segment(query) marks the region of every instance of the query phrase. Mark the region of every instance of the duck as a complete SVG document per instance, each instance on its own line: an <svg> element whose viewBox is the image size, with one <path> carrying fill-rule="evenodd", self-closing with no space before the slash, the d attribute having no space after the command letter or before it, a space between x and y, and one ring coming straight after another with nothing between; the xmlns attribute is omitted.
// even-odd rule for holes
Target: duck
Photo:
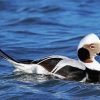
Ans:
<svg viewBox="0 0 100 100"><path fill-rule="evenodd" d="M25 73L34 74L47 75L51 75L61 79L63 79L71 81L75 81L86 82L84 81L89 80L93 81L98 79L97 78L96 75L93 75L97 72L98 74L100 70L99 64L95 59L96 56L99 55L100 55L100 42L99 38L96 34L92 33L87 35L80 41L77 51L78 59L78 60L70 58L65 56L57 55L53 55L43 58L39 60L34 61L34 60L18 61L13 58L7 54L2 50L0 48L0 56L2 57L14 66L15 68L14 72L18 72L21 71Z"/></svg>
<svg viewBox="0 0 100 100"><path fill-rule="evenodd" d="M86 69L86 72L88 76L87 78L87 82L92 82L93 83L100 82L100 63L96 60L96 56L100 56L100 41L99 37L94 34L90 34L88 35L80 41L80 43L78 47L78 57L80 62L85 65Z"/></svg>

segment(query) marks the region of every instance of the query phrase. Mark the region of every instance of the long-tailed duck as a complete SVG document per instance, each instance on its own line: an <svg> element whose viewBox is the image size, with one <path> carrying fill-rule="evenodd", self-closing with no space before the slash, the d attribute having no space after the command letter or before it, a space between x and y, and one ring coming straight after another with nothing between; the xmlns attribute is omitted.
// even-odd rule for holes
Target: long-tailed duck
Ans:
<svg viewBox="0 0 100 100"><path fill-rule="evenodd" d="M78 47L78 55L80 62L86 66L86 72L88 75L88 79L86 79L90 82L100 82L100 63L97 61L96 61L95 57L98 55L100 55L100 41L98 37L94 34L90 34L88 35L80 41L80 45Z"/></svg>
<svg viewBox="0 0 100 100"><path fill-rule="evenodd" d="M53 75L59 78L69 80L82 81L86 81L86 79L93 80L93 81L97 81L99 80L99 76L100 66L98 62L94 59L96 55L98 55L100 52L100 41L98 37L94 34L90 34L86 36L80 41L78 48L78 56L79 60L70 59L70 58L64 56L54 55L50 56L46 58L44 58L38 61L29 61L31 60L25 61L20 61L20 62L15 60L9 56L1 50L0 51L0 56L4 58L9 62L14 65L15 69L16 67L15 71L22 71L26 73L32 73L48 75ZM98 78L97 76L98 73Z"/></svg>

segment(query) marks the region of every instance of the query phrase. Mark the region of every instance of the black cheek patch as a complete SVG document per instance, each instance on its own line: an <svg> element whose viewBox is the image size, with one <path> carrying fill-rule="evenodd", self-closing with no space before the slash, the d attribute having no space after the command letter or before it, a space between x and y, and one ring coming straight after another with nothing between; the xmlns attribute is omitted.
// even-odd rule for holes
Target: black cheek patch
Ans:
<svg viewBox="0 0 100 100"><path fill-rule="evenodd" d="M88 50L84 48L80 48L78 51L78 56L80 60L84 62L88 59L90 58L90 54Z"/></svg>

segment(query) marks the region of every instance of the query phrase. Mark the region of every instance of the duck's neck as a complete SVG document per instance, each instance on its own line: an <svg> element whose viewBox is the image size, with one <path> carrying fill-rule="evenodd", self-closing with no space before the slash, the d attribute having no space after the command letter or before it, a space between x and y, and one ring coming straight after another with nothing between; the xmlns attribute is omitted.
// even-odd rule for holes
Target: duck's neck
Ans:
<svg viewBox="0 0 100 100"><path fill-rule="evenodd" d="M83 62L85 63L92 63L94 61L92 59L88 59Z"/></svg>
<svg viewBox="0 0 100 100"><path fill-rule="evenodd" d="M96 59L92 59L91 61L90 59L85 62L82 62L86 67L87 68L91 70L100 71L100 64L97 60L96 62Z"/></svg>

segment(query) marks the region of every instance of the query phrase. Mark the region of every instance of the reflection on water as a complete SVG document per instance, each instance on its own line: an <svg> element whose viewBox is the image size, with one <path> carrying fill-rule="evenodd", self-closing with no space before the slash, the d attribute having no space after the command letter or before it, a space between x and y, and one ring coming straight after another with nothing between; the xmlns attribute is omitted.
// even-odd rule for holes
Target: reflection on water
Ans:
<svg viewBox="0 0 100 100"><path fill-rule="evenodd" d="M1 48L15 59L32 59L36 60L50 55L54 55L54 54L67 56L72 58L77 59L77 46L81 38L87 34L92 32L97 33L98 36L100 36L100 21L99 23L100 17L100 1L98 0L84 0L86 1L78 0L24 0L0 0L0 48ZM54 77L49 77L38 75L33 75L22 73L13 73L14 68L8 63L2 59L0 57L0 100L8 99L13 100L22 99L29 100L43 100L48 98L48 100L88 100L86 99L93 100L99 100L100 98L100 85L98 84L87 84L76 82L72 82L55 79ZM99 57L98 60L100 59Z"/></svg>

